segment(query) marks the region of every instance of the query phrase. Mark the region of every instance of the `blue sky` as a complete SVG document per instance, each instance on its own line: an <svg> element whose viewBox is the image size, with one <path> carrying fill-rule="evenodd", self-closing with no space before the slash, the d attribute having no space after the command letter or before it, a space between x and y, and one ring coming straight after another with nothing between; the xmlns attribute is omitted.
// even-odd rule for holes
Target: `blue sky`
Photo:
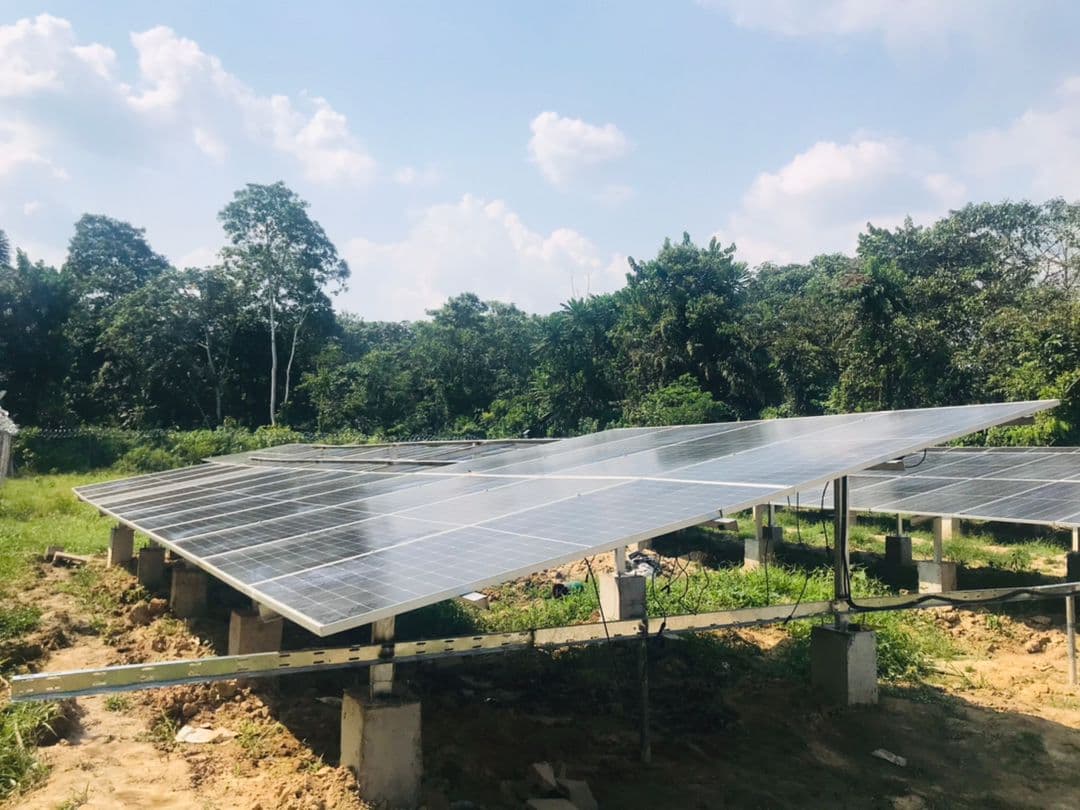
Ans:
<svg viewBox="0 0 1080 810"><path fill-rule="evenodd" d="M412 318L463 289L547 312L571 295L610 290L623 283L626 256L650 257L666 235L734 241L747 262L802 260L822 251L851 250L865 221L895 226L908 214L923 223L971 200L1080 198L1080 4L1065 2L830 0L671 0L662 2L430 3L0 3L0 227L35 258L61 263L73 223L83 211L108 214L144 227L153 246L179 265L211 264L224 239L215 215L243 183L283 180L303 196L351 266L354 277L336 305L369 318Z"/></svg>

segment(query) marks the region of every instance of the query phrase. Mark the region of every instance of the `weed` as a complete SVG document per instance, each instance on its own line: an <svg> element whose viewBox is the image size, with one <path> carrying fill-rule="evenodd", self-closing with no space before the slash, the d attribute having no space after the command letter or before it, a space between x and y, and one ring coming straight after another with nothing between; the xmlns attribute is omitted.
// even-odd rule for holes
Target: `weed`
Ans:
<svg viewBox="0 0 1080 810"><path fill-rule="evenodd" d="M127 712L131 707L131 699L126 695L118 694L114 694L107 697L104 704L106 709L111 712Z"/></svg>
<svg viewBox="0 0 1080 810"><path fill-rule="evenodd" d="M37 741L60 712L56 703L36 703L10 704L0 708L0 800L27 789L42 779L47 772L47 768L37 759L35 750Z"/></svg>
<svg viewBox="0 0 1080 810"><path fill-rule="evenodd" d="M147 732L140 735L140 739L151 743L160 750L169 751L175 747L175 737L180 727L178 720L163 711L154 721Z"/></svg>
<svg viewBox="0 0 1080 810"><path fill-rule="evenodd" d="M238 744L251 760L258 760L264 758L270 751L270 742L283 730L279 723L268 725L247 721L242 724L237 733L236 740Z"/></svg>
<svg viewBox="0 0 1080 810"><path fill-rule="evenodd" d="M23 605L16 605L11 607L0 607L0 640L15 638L23 635L37 628L41 613L39 609Z"/></svg>
<svg viewBox="0 0 1080 810"><path fill-rule="evenodd" d="M67 799L58 806L58 810L77 810L88 803L90 790L88 783L80 791L73 788Z"/></svg>

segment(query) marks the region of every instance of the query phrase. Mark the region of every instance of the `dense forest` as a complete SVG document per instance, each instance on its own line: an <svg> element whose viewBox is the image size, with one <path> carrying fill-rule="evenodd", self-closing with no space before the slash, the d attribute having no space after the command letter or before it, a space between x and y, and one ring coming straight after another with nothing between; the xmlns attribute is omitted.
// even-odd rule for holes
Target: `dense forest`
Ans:
<svg viewBox="0 0 1080 810"><path fill-rule="evenodd" d="M1080 205L1054 201L969 205L930 225L882 229L868 223L854 256L821 255L805 264L746 266L733 246L695 244L688 235L663 242L654 258L628 261L627 285L615 293L567 301L557 312L540 316L463 291L417 322L369 322L333 311L333 296L345 282L363 288L296 194L280 184L246 186L218 214L225 235L218 265L204 268L173 268L136 226L100 215L85 214L75 225L66 260L58 270L28 256L0 233L0 389L8 390L2 405L24 426L100 425L142 429L275 424L319 432L347 429L391 439L422 435L563 436L619 425L679 423L1049 397L1064 400L1057 413L1007 440L1080 443Z"/></svg>

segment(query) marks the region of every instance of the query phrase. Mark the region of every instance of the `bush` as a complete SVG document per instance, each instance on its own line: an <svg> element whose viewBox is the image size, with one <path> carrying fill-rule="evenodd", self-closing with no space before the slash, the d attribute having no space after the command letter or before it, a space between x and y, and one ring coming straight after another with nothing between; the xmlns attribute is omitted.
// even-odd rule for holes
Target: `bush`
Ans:
<svg viewBox="0 0 1080 810"><path fill-rule="evenodd" d="M136 447L124 454L115 465L117 469L127 472L141 473L156 472L184 466L185 462L182 458L163 449L150 447Z"/></svg>

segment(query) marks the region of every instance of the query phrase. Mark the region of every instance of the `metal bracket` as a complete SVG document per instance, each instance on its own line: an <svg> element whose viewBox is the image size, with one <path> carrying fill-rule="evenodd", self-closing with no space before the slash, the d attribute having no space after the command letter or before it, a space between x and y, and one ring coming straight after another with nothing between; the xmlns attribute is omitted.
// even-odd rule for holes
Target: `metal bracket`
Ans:
<svg viewBox="0 0 1080 810"><path fill-rule="evenodd" d="M640 639L649 632L640 618L622 621L427 640L384 643L330 649L263 653L138 664L75 671L16 676L11 679L11 701L16 702L70 697L248 677L265 677L348 667L358 667L539 648L571 646ZM857 605L824 601L740 609L700 614L668 616L663 623L664 633L671 634L735 628L843 614L847 616L885 609L903 610L946 606L973 609L993 601L1005 602L1067 597L1080 594L1080 581L1021 589L1005 588L941 593L912 604L913 596L894 596L860 599Z"/></svg>

